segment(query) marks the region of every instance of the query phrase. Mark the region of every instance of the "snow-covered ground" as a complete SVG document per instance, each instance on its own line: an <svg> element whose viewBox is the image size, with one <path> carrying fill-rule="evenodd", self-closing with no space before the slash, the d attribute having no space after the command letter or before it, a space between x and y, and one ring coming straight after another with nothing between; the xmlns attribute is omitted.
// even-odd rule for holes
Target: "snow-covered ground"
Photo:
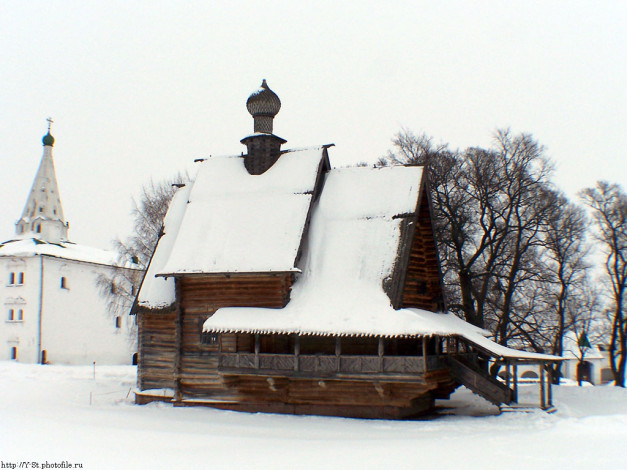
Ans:
<svg viewBox="0 0 627 470"><path fill-rule="evenodd" d="M238 413L201 408L174 408L165 404L133 405L136 368L131 366L97 366L95 379L92 366L40 366L0 361L0 464L27 462L59 464L81 464L84 469L179 469L299 469L413 469L513 469L569 468L627 469L627 391L610 386L588 387L561 386L553 388L558 412L550 415L543 412L497 414L497 409L464 389L455 393L450 401L439 402L444 407L440 416L420 421L389 421ZM523 386L522 393L530 401L537 392L535 386Z"/></svg>

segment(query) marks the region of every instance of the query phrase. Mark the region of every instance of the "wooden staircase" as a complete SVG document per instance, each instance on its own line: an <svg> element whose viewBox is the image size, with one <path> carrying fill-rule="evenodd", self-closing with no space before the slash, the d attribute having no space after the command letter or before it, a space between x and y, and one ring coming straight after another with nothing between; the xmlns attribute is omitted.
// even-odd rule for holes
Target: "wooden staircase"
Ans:
<svg viewBox="0 0 627 470"><path fill-rule="evenodd" d="M508 405L517 401L514 391L473 364L469 363L458 357L448 356L447 361L453 378L476 394L498 406L502 404Z"/></svg>

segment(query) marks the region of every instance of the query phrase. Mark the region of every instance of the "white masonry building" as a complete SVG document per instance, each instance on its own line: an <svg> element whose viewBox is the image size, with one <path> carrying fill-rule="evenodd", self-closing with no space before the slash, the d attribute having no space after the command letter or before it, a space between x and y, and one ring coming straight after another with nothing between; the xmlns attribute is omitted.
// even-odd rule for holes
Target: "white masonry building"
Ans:
<svg viewBox="0 0 627 470"><path fill-rule="evenodd" d="M27 363L100 364L130 364L135 360L136 344L134 317L109 313L106 301L99 292L97 281L99 275L111 275L116 267L116 253L78 245L68 241L68 224L65 220L59 194L52 153L54 141L49 129L43 140L43 156L21 217L17 223L15 237L0 244L0 360L14 360Z"/></svg>

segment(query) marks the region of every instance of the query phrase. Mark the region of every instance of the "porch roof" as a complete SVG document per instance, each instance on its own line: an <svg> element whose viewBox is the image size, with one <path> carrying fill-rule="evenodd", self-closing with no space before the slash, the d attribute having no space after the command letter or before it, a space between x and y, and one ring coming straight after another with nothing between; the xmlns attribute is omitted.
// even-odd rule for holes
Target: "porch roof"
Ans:
<svg viewBox="0 0 627 470"><path fill-rule="evenodd" d="M417 309L405 309L395 310L390 307L377 315L372 312L366 317L361 316L357 322L348 315L330 320L322 313L314 317L292 315L290 309L236 308L221 309L204 323L204 332L224 333L295 334L303 335L395 337L430 336L459 337L496 358L536 362L541 361L559 361L562 357L517 350L500 345L487 338L489 332L476 327L464 321L451 313L435 313ZM331 321L325 322L319 321L321 317Z"/></svg>

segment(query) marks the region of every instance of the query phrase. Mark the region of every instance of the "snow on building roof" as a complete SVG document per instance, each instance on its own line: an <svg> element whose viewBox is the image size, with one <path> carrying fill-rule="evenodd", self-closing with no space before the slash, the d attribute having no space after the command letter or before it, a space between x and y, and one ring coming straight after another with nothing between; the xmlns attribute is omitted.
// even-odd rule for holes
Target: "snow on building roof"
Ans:
<svg viewBox="0 0 627 470"><path fill-rule="evenodd" d="M285 152L272 167L261 175L251 175L246 170L243 157L212 157L202 162L185 211L177 237L167 261L157 274L162 276L202 273L288 272L297 270L294 266L311 202L319 167L324 154L323 147Z"/></svg>
<svg viewBox="0 0 627 470"><path fill-rule="evenodd" d="M117 265L117 252L79 245L69 242L50 243L34 238L21 237L0 244L0 257L28 257L42 255L71 260L106 265Z"/></svg>
<svg viewBox="0 0 627 470"><path fill-rule="evenodd" d="M158 246L153 255L141 286L137 301L140 307L155 309L162 309L170 307L175 301L175 287L173 278L155 277L156 273L160 272L169 258L181 224L193 183L188 183L187 185L178 189L171 200L163 225L163 233L158 242Z"/></svg>
<svg viewBox="0 0 627 470"><path fill-rule="evenodd" d="M206 328L265 331L331 334L373 334L392 335L403 334L404 320L395 321L388 314L393 311L389 299L382 289L382 281L392 274L400 239L400 219L394 216L415 211L422 177L422 167L393 167L377 169L361 167L331 170L327 175L322 194L314 209L305 246L303 271L293 287L290 302L282 311L248 308L226 308L218 310L206 323Z"/></svg>
<svg viewBox="0 0 627 470"><path fill-rule="evenodd" d="M396 216L415 212L423 177L422 167L398 167L377 168L337 168L328 173L322 194L314 210L305 247L303 272L294 284L290 302L282 309L240 307L222 308L204 323L204 331L215 332L277 333L310 335L371 336L459 335L499 356L536 359L540 356L547 361L547 356L517 351L497 345L485 337L489 333L467 323L451 314L439 314L417 309L394 310L382 286L384 280L391 276L398 253L400 238L400 218Z"/></svg>

